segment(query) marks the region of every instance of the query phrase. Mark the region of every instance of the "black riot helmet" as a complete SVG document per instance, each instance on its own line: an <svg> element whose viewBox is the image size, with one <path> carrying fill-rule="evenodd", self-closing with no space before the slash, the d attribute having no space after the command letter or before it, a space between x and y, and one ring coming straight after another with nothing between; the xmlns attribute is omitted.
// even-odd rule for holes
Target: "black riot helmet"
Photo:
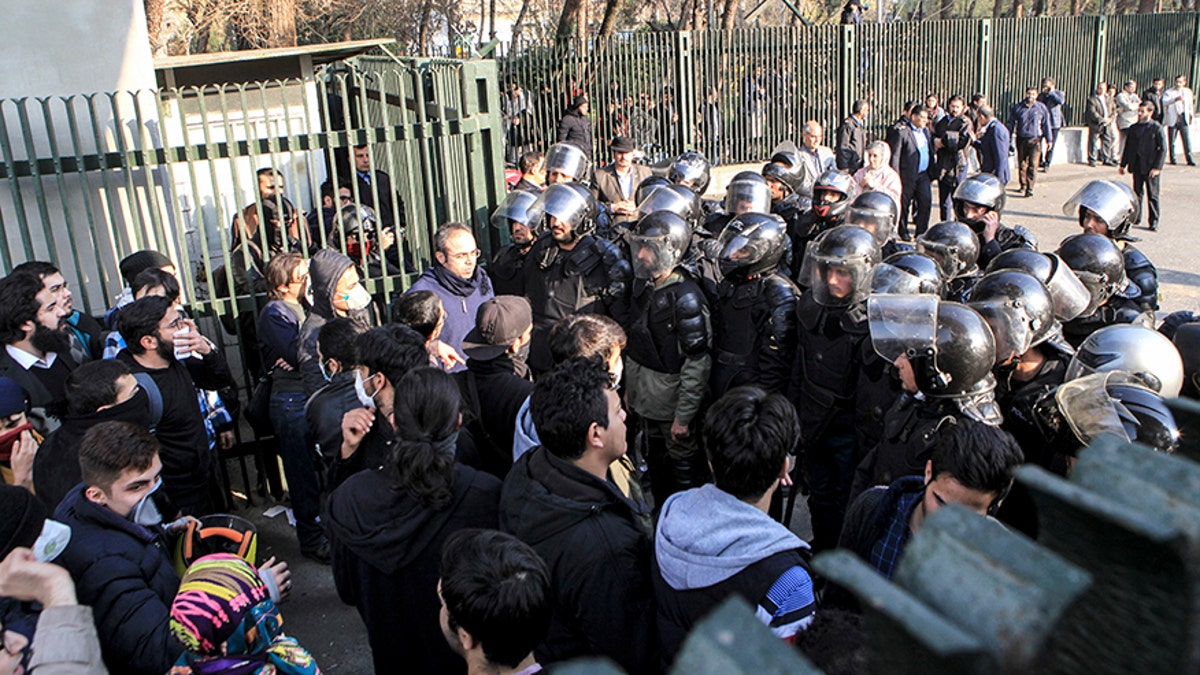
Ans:
<svg viewBox="0 0 1200 675"><path fill-rule="evenodd" d="M686 151L676 158L668 169L667 177L670 182L688 187L698 196L704 194L710 182L710 163L701 153L694 151Z"/></svg>
<svg viewBox="0 0 1200 675"><path fill-rule="evenodd" d="M1135 377L1123 371L1096 373L1066 382L1058 387L1054 396L1058 411L1080 443L1087 444L1102 435L1113 435L1124 440L1142 443L1163 452L1173 452L1177 449L1180 436L1180 429L1161 395L1146 386Z"/></svg>
<svg viewBox="0 0 1200 675"><path fill-rule="evenodd" d="M1078 316L1090 316L1111 297L1124 290L1128 284L1125 272L1123 255L1114 242L1105 236L1093 233L1082 233L1067 237L1061 243L1056 253L1076 275L1090 293L1090 302Z"/></svg>
<svg viewBox="0 0 1200 675"><path fill-rule="evenodd" d="M594 228L597 209L595 199L587 188L577 183L553 184L539 195L533 205L529 206L529 227L539 234L550 231L551 225L549 221L551 216L571 228L573 238L578 239L585 235L590 234Z"/></svg>
<svg viewBox="0 0 1200 675"><path fill-rule="evenodd" d="M966 305L941 300L931 295L872 295L867 302L869 323L873 347L884 359L894 362L904 355L912 367L918 388L926 397L954 399L963 412L978 420L996 424L1000 416L992 395L996 381L991 372L996 360L995 341L990 327L981 315Z"/></svg>
<svg viewBox="0 0 1200 675"><path fill-rule="evenodd" d="M977 271L976 264L981 250L978 239L970 227L955 221L945 221L931 226L928 230L917 238L917 250L939 262L946 280L970 275Z"/></svg>
<svg viewBox="0 0 1200 675"><path fill-rule="evenodd" d="M1086 227L1086 219L1089 214L1103 221L1107 236L1114 239L1126 239L1132 224L1132 219L1138 208L1138 199L1129 186L1123 183L1107 180L1092 180L1081 187L1062 207L1064 215L1078 217L1080 225Z"/></svg>
<svg viewBox="0 0 1200 675"><path fill-rule="evenodd" d="M1025 353L1032 347L1043 342L1050 337L1057 326L1054 317L1054 305L1049 290L1039 281L1029 274L1014 270L1002 270L984 275L973 287L968 305L984 317L992 330L996 345L997 361L1002 364Z"/></svg>
<svg viewBox="0 0 1200 675"><path fill-rule="evenodd" d="M779 151L771 159L763 168L761 173L763 177L776 180L785 185L790 193L805 196L804 191L804 168L798 155L790 151Z"/></svg>
<svg viewBox="0 0 1200 675"><path fill-rule="evenodd" d="M976 219L970 219L966 216L964 206L970 204L984 207L1001 215L1006 203L1005 188L995 176L980 172L969 177L956 188L952 197L952 201L957 219L971 227L977 233L982 231L984 223Z"/></svg>
<svg viewBox="0 0 1200 675"><path fill-rule="evenodd" d="M1090 293L1074 272L1060 257L1052 253L1046 253L1020 248L1006 250L991 260L987 268L988 273L1006 269L1018 270L1031 275L1043 283L1050 292L1055 304L1055 318L1059 321L1070 321L1081 315L1090 301Z"/></svg>
<svg viewBox="0 0 1200 675"><path fill-rule="evenodd" d="M817 303L827 307L848 306L862 301L869 293L872 268L881 260L880 248L873 235L859 227L842 225L822 233L809 250L806 265L811 268L811 277L807 280Z"/></svg>
<svg viewBox="0 0 1200 675"><path fill-rule="evenodd" d="M657 187L653 190L642 200L638 202L638 209L639 217L643 217L649 214L661 211L667 211L677 214L693 227L702 218L702 207L699 196L686 186L674 184Z"/></svg>
<svg viewBox="0 0 1200 675"><path fill-rule="evenodd" d="M729 221L718 237L718 264L721 272L727 279L744 280L774 270L777 266L787 247L786 223L778 216L766 214L747 213L738 216Z"/></svg>
<svg viewBox="0 0 1200 675"><path fill-rule="evenodd" d="M1090 334L1076 351L1065 373L1065 379L1070 380L1092 373L1118 370L1131 374L1144 384L1168 398L1177 397L1181 392L1185 377L1185 367L1181 355L1172 341L1161 333L1149 327L1131 324L1114 324L1099 329Z"/></svg>
<svg viewBox="0 0 1200 675"><path fill-rule="evenodd" d="M672 271L683 258L691 242L692 230L690 224L677 214L666 210L645 215L637 224L634 229L626 234L635 276L640 279L656 279Z"/></svg>
<svg viewBox="0 0 1200 675"><path fill-rule="evenodd" d="M939 264L928 256L912 251L900 251L888 257L875 267L872 274L871 293L920 294L928 294L940 297L945 289L945 281Z"/></svg>
<svg viewBox="0 0 1200 675"><path fill-rule="evenodd" d="M812 207L817 216L824 220L834 219L845 213L854 199L858 196L859 190L858 184L848 172L834 169L830 169L822 173L816 180L813 186Z"/></svg>
<svg viewBox="0 0 1200 675"><path fill-rule="evenodd" d="M554 173L562 174L577 182L584 182L588 180L591 167L591 162L580 148L570 143L563 142L554 144L547 150L545 161L547 174Z"/></svg>
<svg viewBox="0 0 1200 675"><path fill-rule="evenodd" d="M662 176L653 175L648 177L639 183L635 190L634 199L635 203L640 204L652 192L659 187L671 185L671 182Z"/></svg>
<svg viewBox="0 0 1200 675"><path fill-rule="evenodd" d="M745 171L734 176L727 187L724 202L724 212L735 216L744 213L769 213L771 206L771 191L765 179L762 175L753 172Z"/></svg>
<svg viewBox="0 0 1200 675"><path fill-rule="evenodd" d="M870 231L881 246L894 238L899 218L899 207L893 196L881 191L870 190L861 193L850 203L845 222L848 225L854 225Z"/></svg>

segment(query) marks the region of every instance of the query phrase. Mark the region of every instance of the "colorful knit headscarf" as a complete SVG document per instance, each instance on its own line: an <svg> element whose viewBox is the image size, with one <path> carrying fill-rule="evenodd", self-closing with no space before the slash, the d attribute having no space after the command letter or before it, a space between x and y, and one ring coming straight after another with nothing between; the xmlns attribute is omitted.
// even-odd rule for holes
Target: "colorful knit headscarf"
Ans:
<svg viewBox="0 0 1200 675"><path fill-rule="evenodd" d="M229 554L211 554L195 561L182 579L179 591L172 605L170 625L172 632L188 650L170 672L196 674L223 673L231 675L267 674L316 675L321 672L311 656L291 638L282 633L282 620L255 568L242 558Z"/></svg>

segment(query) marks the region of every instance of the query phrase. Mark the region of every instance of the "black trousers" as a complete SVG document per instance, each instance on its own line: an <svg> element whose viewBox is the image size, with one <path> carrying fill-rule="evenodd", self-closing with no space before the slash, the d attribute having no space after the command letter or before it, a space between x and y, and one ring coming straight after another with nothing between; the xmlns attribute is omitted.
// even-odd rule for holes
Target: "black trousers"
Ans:
<svg viewBox="0 0 1200 675"><path fill-rule="evenodd" d="M910 212L917 236L925 232L929 223L932 205L932 192L931 181L927 173L919 173L914 180L908 181L902 183L900 224L899 229L902 236L907 237Z"/></svg>
<svg viewBox="0 0 1200 675"><path fill-rule="evenodd" d="M1047 150L1042 157L1041 162L1041 166L1047 168L1050 166L1054 145L1060 132L1060 128L1051 127Z"/></svg>
<svg viewBox="0 0 1200 675"><path fill-rule="evenodd" d="M1175 140L1177 134L1181 137L1184 151L1184 158L1187 163L1192 164L1193 160L1191 156L1190 137L1188 130L1188 124L1181 119L1176 124L1168 128L1169 144L1169 159L1172 164L1176 163Z"/></svg>
<svg viewBox="0 0 1200 675"><path fill-rule="evenodd" d="M1159 195L1161 174L1153 177L1148 174L1133 172L1133 189L1138 198L1138 207L1134 217L1134 223L1141 223L1141 202L1147 203L1148 215L1147 225L1152 229L1157 229L1160 213Z"/></svg>

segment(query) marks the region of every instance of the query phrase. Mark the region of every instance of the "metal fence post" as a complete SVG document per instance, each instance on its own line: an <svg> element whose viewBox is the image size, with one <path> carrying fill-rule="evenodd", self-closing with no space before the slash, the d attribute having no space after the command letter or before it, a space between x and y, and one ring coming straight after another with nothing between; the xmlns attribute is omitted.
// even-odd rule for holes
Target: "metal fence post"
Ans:
<svg viewBox="0 0 1200 675"><path fill-rule="evenodd" d="M838 88L837 115L836 122L850 116L852 103L855 97L855 88L857 70L855 65L857 48L857 34L855 25L841 25L839 44L840 64L838 76L839 84Z"/></svg>
<svg viewBox="0 0 1200 675"><path fill-rule="evenodd" d="M1194 14L1194 36L1192 50L1192 64L1189 82L1194 84L1200 76L1200 13Z"/></svg>
<svg viewBox="0 0 1200 675"><path fill-rule="evenodd" d="M976 91L981 92L988 96L990 102L993 94L990 90L990 80L993 48L992 35L993 25L991 19L982 19L979 25L979 69L977 75L977 84Z"/></svg>
<svg viewBox="0 0 1200 675"><path fill-rule="evenodd" d="M1092 82L1093 86L1105 79L1105 74L1107 43L1107 17L1103 15L1097 17L1095 36L1095 54L1094 61L1093 78Z"/></svg>
<svg viewBox="0 0 1200 675"><path fill-rule="evenodd" d="M675 106L684 122L679 127L681 134L679 141L679 151L696 148L694 133L695 129L693 112L699 109L695 85L696 81L695 62L692 50L693 36L691 32L678 31L674 39L676 66L674 70L676 99Z"/></svg>

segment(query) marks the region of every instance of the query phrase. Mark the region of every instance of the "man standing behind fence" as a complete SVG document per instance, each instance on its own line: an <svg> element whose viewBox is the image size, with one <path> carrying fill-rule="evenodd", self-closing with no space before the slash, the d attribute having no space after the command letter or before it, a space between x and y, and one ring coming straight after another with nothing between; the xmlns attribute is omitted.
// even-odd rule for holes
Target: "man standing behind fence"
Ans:
<svg viewBox="0 0 1200 675"><path fill-rule="evenodd" d="M934 145L932 135L928 127L928 112L922 103L913 102L906 105L907 121L902 121L890 128L887 141L892 150L891 166L900 175L902 187L900 212L899 235L906 240L910 239L908 228L910 209L916 208L911 212L917 235L923 234L928 226L932 206L931 171L934 166Z"/></svg>
<svg viewBox="0 0 1200 675"><path fill-rule="evenodd" d="M1034 87L1029 87L1026 91L1025 99L1012 107L1008 123L1013 136L1015 136L1018 161L1018 174L1021 190L1026 197L1032 197L1037 170L1041 156L1041 143L1043 138L1049 143L1052 138L1050 115L1048 108L1037 100L1038 90Z"/></svg>
<svg viewBox="0 0 1200 675"><path fill-rule="evenodd" d="M868 137L865 125L865 120L870 111L870 104L864 99L859 99L854 101L851 115L846 118L837 130L836 153L836 168L853 174L863 167Z"/></svg>
<svg viewBox="0 0 1200 675"><path fill-rule="evenodd" d="M638 212L634 197L637 187L644 180L652 175L650 168L633 162L636 148L633 140L626 136L617 136L610 145L613 162L595 171L595 187L598 201L607 206L611 213L612 225L628 226L637 220Z"/></svg>
<svg viewBox="0 0 1200 675"><path fill-rule="evenodd" d="M1174 88L1165 91L1161 99L1164 111L1162 124L1169 131L1169 151L1170 161L1172 165L1176 164L1175 145L1175 135L1181 135L1185 159L1190 167L1197 165L1191 157L1190 136L1189 130L1194 111L1194 99L1192 90L1186 86L1187 80L1186 76L1181 75L1175 78Z"/></svg>

